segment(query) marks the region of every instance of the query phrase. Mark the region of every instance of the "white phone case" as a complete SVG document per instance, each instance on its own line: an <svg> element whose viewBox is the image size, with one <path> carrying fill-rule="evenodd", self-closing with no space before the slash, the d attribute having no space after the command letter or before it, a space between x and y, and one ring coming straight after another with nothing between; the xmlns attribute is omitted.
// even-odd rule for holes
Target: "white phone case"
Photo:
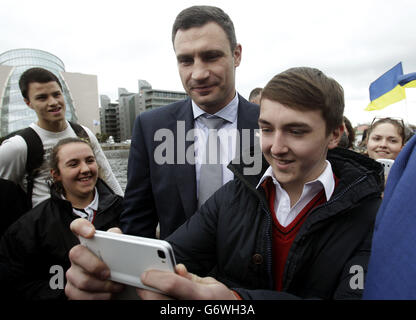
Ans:
<svg viewBox="0 0 416 320"><path fill-rule="evenodd" d="M93 238L87 239L79 236L80 243L88 248L107 264L111 271L110 279L113 281L136 287L148 289L153 291L160 292L156 289L143 285L140 279L141 274L145 271L151 269L164 270L174 272L174 268L176 264L172 248L168 242L161 240L107 232L96 230Z"/></svg>
<svg viewBox="0 0 416 320"><path fill-rule="evenodd" d="M394 160L390 159L376 159L376 161L381 163L383 165L384 169L385 178L386 177L387 177L390 171L390 170L394 163Z"/></svg>

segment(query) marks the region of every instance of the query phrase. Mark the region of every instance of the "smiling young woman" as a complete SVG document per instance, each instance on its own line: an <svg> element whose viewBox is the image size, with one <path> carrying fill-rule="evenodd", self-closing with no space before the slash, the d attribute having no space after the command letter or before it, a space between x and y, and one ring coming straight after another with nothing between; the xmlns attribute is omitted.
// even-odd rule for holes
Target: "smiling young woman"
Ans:
<svg viewBox="0 0 416 320"><path fill-rule="evenodd" d="M367 152L369 157L376 160L379 159L388 159L395 160L405 143L405 127L402 119L390 118L375 118L370 126L367 141Z"/></svg>
<svg viewBox="0 0 416 320"><path fill-rule="evenodd" d="M99 170L94 153L89 143L78 138L67 138L58 142L52 150L50 162L51 182L51 197L33 208L7 229L0 243L0 287L8 294L8 298L37 299L65 299L63 284L57 288L52 278L57 275L50 270L62 270L61 279L64 283L64 274L70 265L68 253L73 246L79 243L78 238L71 232L69 225L75 219L80 217L87 219L95 225L97 230L105 230L117 226L122 207L122 197L115 194L99 177Z"/></svg>
<svg viewBox="0 0 416 320"><path fill-rule="evenodd" d="M51 175L54 181L53 186L59 192L71 203L73 207L83 208L93 201L95 196L95 187L98 177L98 168L93 151L88 143L77 139L72 139L68 140L64 140L56 145L52 151L51 160Z"/></svg>

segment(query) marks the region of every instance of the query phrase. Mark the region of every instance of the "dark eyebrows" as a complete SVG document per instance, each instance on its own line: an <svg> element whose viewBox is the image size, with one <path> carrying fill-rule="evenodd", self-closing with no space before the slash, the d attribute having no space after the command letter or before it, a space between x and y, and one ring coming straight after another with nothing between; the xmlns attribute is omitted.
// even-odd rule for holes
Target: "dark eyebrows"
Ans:
<svg viewBox="0 0 416 320"><path fill-rule="evenodd" d="M70 159L64 163L67 165L73 162L78 163L79 161L79 159L76 158Z"/></svg>
<svg viewBox="0 0 416 320"><path fill-rule="evenodd" d="M177 61L180 62L186 60L192 59L192 55L188 54L181 54L177 55Z"/></svg>
<svg viewBox="0 0 416 320"><path fill-rule="evenodd" d="M35 99L46 98L47 96L47 94L46 93L43 93L35 95Z"/></svg>
<svg viewBox="0 0 416 320"><path fill-rule="evenodd" d="M78 163L81 161L77 158L73 158L68 160L64 163L66 164L70 164L72 162ZM91 154L91 155L88 156L84 159L88 161L94 159L95 161L95 156Z"/></svg>
<svg viewBox="0 0 416 320"><path fill-rule="evenodd" d="M301 129L309 131L311 130L311 126L306 123L302 122L294 122L290 123L287 123L283 125L283 128L287 130L288 129ZM258 120L259 126L263 125L264 126L272 126L274 125L266 120L259 118Z"/></svg>
<svg viewBox="0 0 416 320"><path fill-rule="evenodd" d="M219 56L224 56L224 52L220 50L207 50L209 51L205 51L201 53L202 58L210 58L214 56L217 57L215 56L221 57Z"/></svg>
<svg viewBox="0 0 416 320"><path fill-rule="evenodd" d="M307 128L311 127L306 123L302 122L293 122L289 123L283 125L286 127L303 127ZM271 123L266 120L259 118L258 121L259 124L271 125Z"/></svg>
<svg viewBox="0 0 416 320"><path fill-rule="evenodd" d="M388 135L390 136L384 136L381 134L379 134L375 133L370 136L372 137L382 138L384 137L388 139L392 139L392 138L396 139L398 138L402 139L402 138L399 134L396 136Z"/></svg>
<svg viewBox="0 0 416 320"><path fill-rule="evenodd" d="M48 95L48 93L41 93L36 95L35 94L35 99L39 99L46 98ZM61 94L63 93L59 90L55 91L51 93L52 96L56 96Z"/></svg>
<svg viewBox="0 0 416 320"><path fill-rule="evenodd" d="M310 126L308 124L301 122L295 122L291 123L285 124L285 127L292 128L299 128L310 129Z"/></svg>
<svg viewBox="0 0 416 320"><path fill-rule="evenodd" d="M225 55L226 54L222 51L213 49L215 50L209 50L200 52L199 55L200 55L202 59L209 59L213 57L221 57ZM186 60L193 59L193 55L184 53L185 54L178 54L177 57L177 61L181 62L182 61Z"/></svg>
<svg viewBox="0 0 416 320"><path fill-rule="evenodd" d="M260 118L258 120L259 126L261 124L262 125L266 125L267 126L271 125L271 123L267 121Z"/></svg>

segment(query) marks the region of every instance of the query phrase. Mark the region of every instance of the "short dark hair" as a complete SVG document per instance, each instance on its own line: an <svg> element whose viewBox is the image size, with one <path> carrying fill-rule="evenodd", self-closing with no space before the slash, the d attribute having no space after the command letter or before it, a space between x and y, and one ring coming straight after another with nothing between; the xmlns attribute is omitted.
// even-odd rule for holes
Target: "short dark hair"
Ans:
<svg viewBox="0 0 416 320"><path fill-rule="evenodd" d="M258 87L256 88L255 88L250 92L249 97L249 101L259 95L260 95L263 89L263 88Z"/></svg>
<svg viewBox="0 0 416 320"><path fill-rule="evenodd" d="M348 144L347 148L352 148L354 147L355 137L355 131L349 119L345 116L344 115L343 119L345 126L348 132Z"/></svg>
<svg viewBox="0 0 416 320"><path fill-rule="evenodd" d="M28 99L28 92L29 84L34 82L45 83L53 81L57 82L62 91L62 86L58 78L55 74L48 70L38 67L34 67L36 68L31 68L25 71L21 76L19 80L19 86L22 96L26 99Z"/></svg>
<svg viewBox="0 0 416 320"><path fill-rule="evenodd" d="M228 15L221 9L217 7L211 6L192 6L180 12L176 18L172 30L172 43L174 44L176 34L179 29L187 30L194 27L201 27L210 22L217 23L224 31L229 41L232 52L234 50L237 44L234 26L232 21Z"/></svg>
<svg viewBox="0 0 416 320"><path fill-rule="evenodd" d="M328 77L321 71L315 68L303 67L298 67L289 69L273 77L265 87L262 92L261 100L266 99L278 102L290 108L302 110L320 110L323 118L326 124L326 131L327 135L336 128L342 125L344 108L344 94L343 89L340 84L333 79Z"/></svg>

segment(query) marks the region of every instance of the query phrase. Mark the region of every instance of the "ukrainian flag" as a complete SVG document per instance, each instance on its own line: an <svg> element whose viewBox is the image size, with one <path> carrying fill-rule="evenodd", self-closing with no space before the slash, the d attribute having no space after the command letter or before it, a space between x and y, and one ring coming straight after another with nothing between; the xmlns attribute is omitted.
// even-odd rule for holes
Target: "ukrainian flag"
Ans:
<svg viewBox="0 0 416 320"><path fill-rule="evenodd" d="M404 75L398 77L398 82L402 87L407 88L416 87L416 72L412 72L414 73L411 73Z"/></svg>
<svg viewBox="0 0 416 320"><path fill-rule="evenodd" d="M380 110L386 107L391 104L395 103L401 100L406 98L405 93L405 88L398 83L398 78L403 75L402 63L400 62L395 66L391 69L385 73L376 80L370 84L370 103L365 110L367 111Z"/></svg>

